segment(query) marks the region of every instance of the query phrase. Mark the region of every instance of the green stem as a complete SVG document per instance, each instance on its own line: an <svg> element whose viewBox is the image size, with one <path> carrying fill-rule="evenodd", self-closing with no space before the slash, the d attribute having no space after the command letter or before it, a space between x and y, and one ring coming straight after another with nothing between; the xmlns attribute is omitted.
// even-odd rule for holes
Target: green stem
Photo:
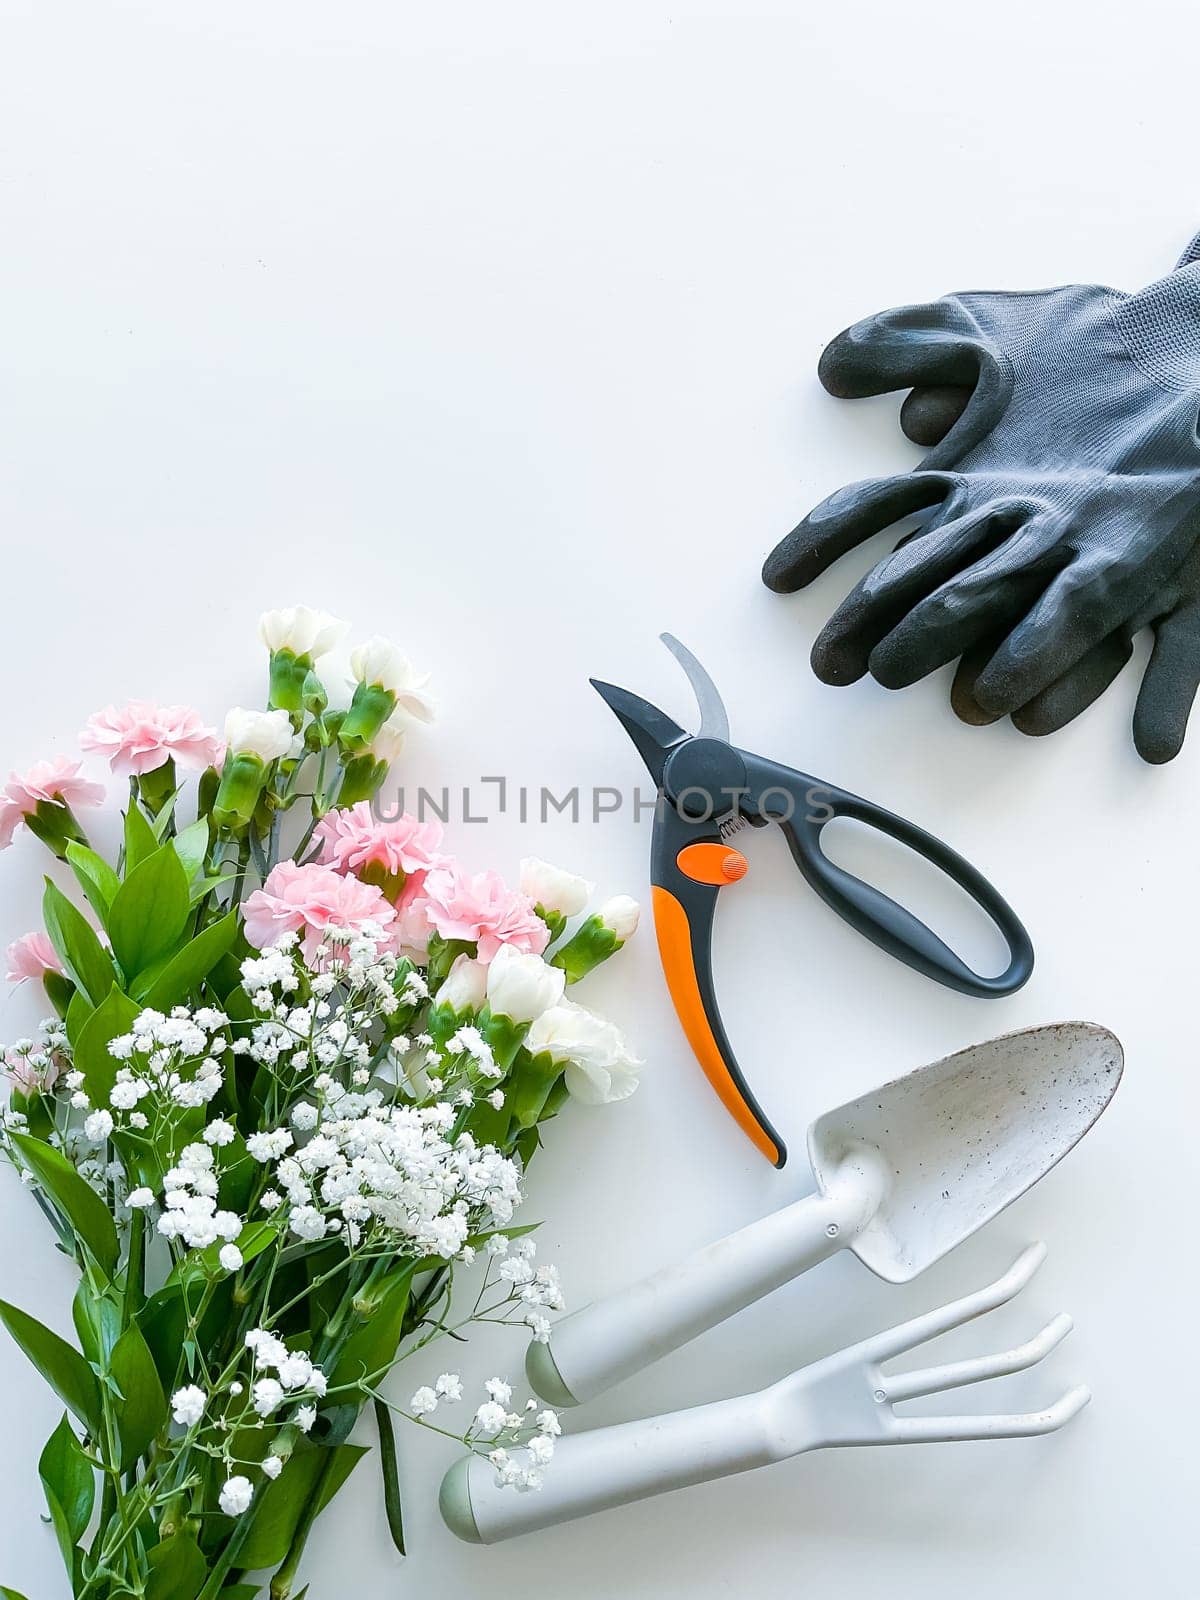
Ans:
<svg viewBox="0 0 1200 1600"><path fill-rule="evenodd" d="M108 1568L134 1533L143 1514L153 1506L155 1497L147 1479L126 1498L121 1525L108 1543L97 1550L106 1523L101 1521L92 1553L97 1563L97 1569L79 1592L79 1600L88 1595L97 1583L109 1575Z"/></svg>
<svg viewBox="0 0 1200 1600"><path fill-rule="evenodd" d="M91 1548L92 1559L98 1560L101 1552L106 1531L116 1510L117 1500L117 1488L114 1479L106 1469L104 1475L98 1524Z"/></svg>
<svg viewBox="0 0 1200 1600"><path fill-rule="evenodd" d="M300 1562L320 1508L322 1495L335 1463L337 1451L328 1450L302 1513L288 1554L272 1579L269 1592L271 1600L289 1600ZM207 1590L198 1599L206 1600Z"/></svg>
<svg viewBox="0 0 1200 1600"><path fill-rule="evenodd" d="M247 1513L243 1513L238 1524L210 1572L207 1580L196 1600L216 1600L224 1586L225 1580L236 1564L239 1553L249 1534L254 1521Z"/></svg>
<svg viewBox="0 0 1200 1600"><path fill-rule="evenodd" d="M122 1309L122 1329L128 1328L137 1310L141 1307L144 1295L145 1215L142 1210L133 1210L131 1218L129 1248Z"/></svg>

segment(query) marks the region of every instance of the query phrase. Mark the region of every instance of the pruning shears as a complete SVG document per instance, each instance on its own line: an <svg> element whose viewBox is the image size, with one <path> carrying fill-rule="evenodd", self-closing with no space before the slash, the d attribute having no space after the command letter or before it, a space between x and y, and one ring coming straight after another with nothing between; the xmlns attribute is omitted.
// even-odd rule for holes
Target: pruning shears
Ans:
<svg viewBox="0 0 1200 1600"><path fill-rule="evenodd" d="M743 826L779 825L803 878L836 913L883 950L949 988L978 997L1005 997L1023 986L1032 972L1034 953L1030 937L1013 910L976 868L931 834L873 803L808 775L731 745L727 713L714 684L696 658L676 639L665 633L661 638L684 669L700 708L700 731L692 736L656 707L629 691L598 680L590 680L632 739L658 790L651 846L652 901L659 949L670 993L690 1046L720 1099L755 1146L778 1168L786 1163L786 1146L753 1095L729 1043L718 1008L711 970L711 932L719 892L747 875L748 862L728 841ZM883 892L834 864L820 846L823 827L840 816L874 828L918 852L962 888L994 922L1008 946L1010 963L998 977L980 977L922 921Z"/></svg>

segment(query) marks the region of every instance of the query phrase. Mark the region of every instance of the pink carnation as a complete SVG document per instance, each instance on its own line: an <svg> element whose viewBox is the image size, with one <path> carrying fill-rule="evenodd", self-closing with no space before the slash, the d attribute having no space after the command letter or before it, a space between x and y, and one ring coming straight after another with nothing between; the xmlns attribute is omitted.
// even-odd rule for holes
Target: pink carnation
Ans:
<svg viewBox="0 0 1200 1600"><path fill-rule="evenodd" d="M417 965L425 965L428 959L428 944L434 930L428 915L428 902L420 884L410 878L396 904L396 919L392 927L393 947L398 955L406 957Z"/></svg>
<svg viewBox="0 0 1200 1600"><path fill-rule="evenodd" d="M215 730L204 725L198 712L184 705L162 706L147 700L132 700L121 710L111 705L91 717L79 738L82 749L107 755L112 771L139 776L156 770L173 757L200 768L218 764L223 746Z"/></svg>
<svg viewBox="0 0 1200 1600"><path fill-rule="evenodd" d="M0 790L0 850L8 846L18 825L43 802L59 802L66 806L93 806L102 803L105 793L103 786L79 776L81 764L59 757L52 761L39 761L22 776L11 772L9 781Z"/></svg>
<svg viewBox="0 0 1200 1600"><path fill-rule="evenodd" d="M47 934L39 930L28 933L9 945L6 952L8 964L7 979L16 984L31 979L40 979L47 972L61 973L63 969L61 962Z"/></svg>
<svg viewBox="0 0 1200 1600"><path fill-rule="evenodd" d="M320 847L319 862L342 871L360 872L366 866L379 864L390 874L405 874L409 883L444 863L446 859L440 852L442 829L437 821L422 822L407 813L392 821L382 821L373 814L370 803L364 800L351 807L329 813L317 826L314 837Z"/></svg>
<svg viewBox="0 0 1200 1600"><path fill-rule="evenodd" d="M300 865L284 860L271 871L262 887L251 894L244 903L245 934L250 944L260 950L271 947L285 932L301 932L304 957L312 965L319 956L323 935L328 928L358 930L372 922L389 934L396 912L379 888L319 864Z"/></svg>
<svg viewBox="0 0 1200 1600"><path fill-rule="evenodd" d="M421 903L432 928L445 940L462 940L478 944L478 960L489 963L503 944L511 945L523 953L541 954L549 941L549 928L536 914L530 897L510 889L499 875L488 870L470 877L454 862L431 871L422 885Z"/></svg>

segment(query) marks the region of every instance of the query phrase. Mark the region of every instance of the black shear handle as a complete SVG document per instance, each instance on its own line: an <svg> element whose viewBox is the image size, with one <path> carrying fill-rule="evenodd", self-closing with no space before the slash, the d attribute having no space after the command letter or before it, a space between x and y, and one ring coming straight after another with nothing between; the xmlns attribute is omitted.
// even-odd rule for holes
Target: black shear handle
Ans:
<svg viewBox="0 0 1200 1600"><path fill-rule="evenodd" d="M1013 993L1029 979L1035 956L1029 935L1011 907L982 874L963 857L925 830L869 801L767 762L750 776L761 797L760 814L780 822L796 862L808 882L835 912L879 947L916 970L957 991L977 997L1000 997ZM822 830L837 817L845 817L867 825L905 845L930 862L966 892L994 923L1007 944L1010 960L1003 973L989 979L976 973L936 934L916 916L880 890L834 864L820 847Z"/></svg>

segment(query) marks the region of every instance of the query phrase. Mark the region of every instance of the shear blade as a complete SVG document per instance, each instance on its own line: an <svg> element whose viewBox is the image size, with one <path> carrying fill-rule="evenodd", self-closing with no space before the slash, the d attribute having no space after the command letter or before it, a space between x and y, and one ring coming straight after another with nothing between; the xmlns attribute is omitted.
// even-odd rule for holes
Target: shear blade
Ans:
<svg viewBox="0 0 1200 1600"><path fill-rule="evenodd" d="M728 743L730 731L727 712L714 683L696 657L674 635L664 632L659 637L684 670L695 695L701 715L698 737L709 738Z"/></svg>
<svg viewBox="0 0 1200 1600"><path fill-rule="evenodd" d="M647 701L631 692L593 677L589 681L616 716L629 735L642 758L656 786L661 787L666 759L672 748L688 739L689 735L664 713Z"/></svg>

